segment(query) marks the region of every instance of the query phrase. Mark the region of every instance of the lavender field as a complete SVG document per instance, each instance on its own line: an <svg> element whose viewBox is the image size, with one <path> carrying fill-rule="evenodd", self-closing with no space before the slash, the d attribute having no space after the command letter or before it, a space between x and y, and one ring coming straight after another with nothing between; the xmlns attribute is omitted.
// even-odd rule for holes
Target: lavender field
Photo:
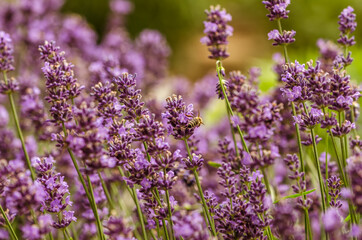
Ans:
<svg viewBox="0 0 362 240"><path fill-rule="evenodd" d="M157 240L225 240L362 239L362 157L359 121L361 91L359 69L360 50L355 7L347 2L334 16L335 39L320 38L316 44L315 58L306 61L297 55L311 49L294 48L299 33L289 27L294 25L290 8L297 1L283 0L260 0L255 6L263 10L265 23L274 27L264 36L276 51L269 60L273 68L251 67L245 71L229 69L227 60L239 52L230 50L234 32L232 16L222 5L212 5L205 10L204 21L191 23L204 28L195 51L201 46L208 51L203 57L214 69L197 81L174 75L169 60L174 51L163 34L154 29L143 29L134 39L126 27L127 17L134 9L133 2L126 0L110 0L108 18L101 34L81 15L64 13L62 0L19 0L0 2L0 239L64 240ZM263 71L274 71L269 75L261 77Z"/></svg>

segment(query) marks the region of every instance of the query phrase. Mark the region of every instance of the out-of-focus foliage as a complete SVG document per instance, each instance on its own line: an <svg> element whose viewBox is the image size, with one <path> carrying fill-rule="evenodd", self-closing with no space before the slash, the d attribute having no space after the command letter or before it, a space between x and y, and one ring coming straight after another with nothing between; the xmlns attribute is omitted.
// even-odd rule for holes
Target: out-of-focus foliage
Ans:
<svg viewBox="0 0 362 240"><path fill-rule="evenodd" d="M213 4L219 4L226 8L233 17L231 24L235 30L235 36L230 39L231 58L224 62L228 68L245 70L249 67L258 64L261 59L266 59L266 65L271 65L271 54L276 51L267 40L267 32L276 27L264 17L267 12L261 1L251 0L167 0L133 0L134 9L127 19L127 27L130 34L134 37L143 29L147 28L156 29L165 35L173 51L171 58L170 71L176 74L189 76L193 81L215 67L205 58L207 54L205 49L199 42L203 30L204 10ZM358 43L362 41L362 17L362 5L360 0L350 0L346 1L334 0L292 0L290 7L290 17L283 24L285 29L293 29L297 32L296 41L290 48L290 54L293 59L297 56L299 60L304 61L317 56L318 50L316 44L317 39L321 38L330 39L335 42L338 37L338 16L342 9L350 5L356 10L358 26L355 33L357 44L352 50L355 63L350 68L352 77L362 73L362 71L356 67L360 65L358 58L362 53ZM90 22L99 33L103 33L105 24L109 10L108 0L67 0L63 11L80 13Z"/></svg>

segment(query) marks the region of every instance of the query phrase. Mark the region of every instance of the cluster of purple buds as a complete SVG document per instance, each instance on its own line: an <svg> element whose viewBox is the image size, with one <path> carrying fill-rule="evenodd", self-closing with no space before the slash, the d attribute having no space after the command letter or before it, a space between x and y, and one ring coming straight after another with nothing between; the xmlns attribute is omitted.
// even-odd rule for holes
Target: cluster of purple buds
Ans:
<svg viewBox="0 0 362 240"><path fill-rule="evenodd" d="M330 203L329 203L331 207L337 208L341 208L342 206L342 204L340 200L338 199L341 193L341 185L343 184L339 177L335 176L331 176L328 180L327 178L328 188L329 192L327 193L329 194L331 198Z"/></svg>
<svg viewBox="0 0 362 240"><path fill-rule="evenodd" d="M0 71L4 72L13 71L14 69L14 59L13 55L14 49L13 50L12 40L10 37L10 35L0 30Z"/></svg>
<svg viewBox="0 0 362 240"><path fill-rule="evenodd" d="M265 8L270 12L267 15L270 21L278 20L283 18L284 19L288 18L288 15L290 11L286 9L290 3L290 0L265 0L261 2L265 5Z"/></svg>
<svg viewBox="0 0 362 240"><path fill-rule="evenodd" d="M215 59L226 59L229 55L226 50L226 47L228 43L227 38L232 35L233 29L228 23L232 19L231 15L227 13L225 9L220 9L222 8L218 5L215 7L211 5L210 10L206 10L205 12L207 16L207 21L204 21L205 28L204 32L206 35L205 37L201 38L201 42L209 47L208 49L211 54L208 58Z"/></svg>
<svg viewBox="0 0 362 240"><path fill-rule="evenodd" d="M356 18L356 14L354 13L354 9L350 6L349 6L343 10L339 16L339 21L338 21L340 33L340 37L337 42L347 47L350 46L354 45L356 43L355 40L354 36L350 36L350 34L354 32L357 26Z"/></svg>
<svg viewBox="0 0 362 240"><path fill-rule="evenodd" d="M284 30L281 34L276 28L268 33L268 40L274 40L273 44L274 46L283 45L289 44L295 42L295 38L294 37L296 33L294 30L288 31Z"/></svg>
<svg viewBox="0 0 362 240"><path fill-rule="evenodd" d="M345 121L341 126L338 124L333 128L331 129L331 133L336 137L343 137L347 135L347 134L351 132L351 130L356 128L355 123L351 123L350 121L346 120Z"/></svg>
<svg viewBox="0 0 362 240"><path fill-rule="evenodd" d="M14 51L11 38L10 39L10 35L2 31L0 31L0 70L3 74L4 72L4 77L3 81L0 81L0 94L7 94L15 91L19 89L19 87L17 81L13 78L7 79L5 73L9 71L13 71L14 69L14 60L13 53Z"/></svg>
<svg viewBox="0 0 362 240"><path fill-rule="evenodd" d="M296 154L290 155L292 154L288 154L284 159L284 162L288 167L291 173L289 176L290 179L296 181L296 184L292 185L293 192L296 193L301 193L306 191L307 183L306 185L305 174L304 172L300 172L300 166L299 159ZM312 205L312 201L311 199L307 197L305 198L299 197L297 203L300 207L309 209L308 208Z"/></svg>
<svg viewBox="0 0 362 240"><path fill-rule="evenodd" d="M48 95L46 99L51 105L50 112L53 123L62 123L67 122L73 118L73 114L69 100L71 101L80 94L81 91L84 87L78 84L74 75L74 66L64 58L65 53L60 51L60 48L55 45L55 42L49 42L45 41L45 43L39 47L41 58L44 62L44 66L42 69L44 75L46 79L46 88Z"/></svg>
<svg viewBox="0 0 362 240"><path fill-rule="evenodd" d="M95 107L93 102L87 103L86 101L82 101L79 106L73 108L73 115L77 121L77 125L71 129L70 133L67 138L68 143L69 141L69 146L78 157L78 159L83 160L86 165L91 169L110 168L115 167L115 160L108 156L104 148L104 143L108 138L108 132L106 128L102 125L102 119L97 119L97 111Z"/></svg>
<svg viewBox="0 0 362 240"><path fill-rule="evenodd" d="M302 128L312 129L318 124L322 121L323 115L322 111L320 109L312 108L311 107L310 111L306 110L309 111L306 113L303 112L302 115L300 115L293 117L295 122L295 124L297 124Z"/></svg>
<svg viewBox="0 0 362 240"><path fill-rule="evenodd" d="M172 95L172 96L167 98L165 108L166 112L162 114L162 118L168 122L166 127L169 133L169 134L173 135L176 139L186 139L190 137L194 132L196 127L198 127L203 123L200 117L194 117L193 108L193 104L186 105L181 96Z"/></svg>
<svg viewBox="0 0 362 240"><path fill-rule="evenodd" d="M11 213L20 214L29 214L32 209L39 209L41 203L43 202L46 195L40 183L36 182L33 182L30 176L30 171L24 169L24 165L22 160L14 160L0 165L1 169L0 170L2 176L6 176L5 186L3 189L4 199L5 203L5 207L9 209Z"/></svg>
<svg viewBox="0 0 362 240"><path fill-rule="evenodd" d="M168 47L166 39L157 31L151 30L143 30L140 34L136 40L136 47L142 54L144 58L145 64L145 72L143 78L142 84L144 87L144 89L148 89L148 85L151 85L155 83L157 78L158 79L165 77L167 71L168 63L167 59L171 52L170 48ZM154 61L155 58L158 61Z"/></svg>
<svg viewBox="0 0 362 240"><path fill-rule="evenodd" d="M57 221L52 221L52 226L55 228L66 228L72 221L76 221L76 218L74 216L74 211L68 211L65 209L69 206L72 206L72 202L70 200L69 186L64 180L64 176L61 176L60 173L56 173L54 169L54 160L52 156L40 158L36 157L32 159L32 164L38 173L38 177L36 181L40 183L45 193L45 197L41 204L42 206L41 210L46 212L53 213L57 217Z"/></svg>

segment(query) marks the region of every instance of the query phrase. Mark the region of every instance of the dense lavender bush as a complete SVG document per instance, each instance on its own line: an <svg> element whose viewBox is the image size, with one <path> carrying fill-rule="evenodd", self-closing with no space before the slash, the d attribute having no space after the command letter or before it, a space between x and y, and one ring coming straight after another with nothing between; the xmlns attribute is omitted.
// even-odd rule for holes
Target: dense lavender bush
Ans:
<svg viewBox="0 0 362 240"><path fill-rule="evenodd" d="M362 209L362 142L358 134L358 123L360 90L351 80L347 67L354 62L349 48L357 43L353 34L357 26L353 8L349 6L342 11L338 20L340 35L335 41L318 40L320 55L317 59L302 63L288 57L288 48L298 37L294 30L283 30L281 20L289 18L289 0L265 0L259 3L267 8L269 21L275 21L278 28L270 31L267 38L284 53L273 56L278 83L267 95L260 94L259 87L260 68L253 67L246 76L239 71L227 71L222 63L231 53L227 52L228 39L232 34L231 15L219 6L212 6L206 12L205 31L201 43L206 45L210 53L209 57L216 65L216 72L206 76L192 87L186 84L173 86L176 91L160 103L149 94L171 78L167 72L170 49L165 38L157 31L144 29L134 41L130 39L124 26L124 18L132 9L132 4L126 0L110 0L111 13L104 38L98 43L96 34L82 18L61 13L62 0L21 0L0 3L0 137L0 239L101 239L179 239L362 239L360 220ZM225 116L212 126L202 121L212 101L225 101Z"/></svg>

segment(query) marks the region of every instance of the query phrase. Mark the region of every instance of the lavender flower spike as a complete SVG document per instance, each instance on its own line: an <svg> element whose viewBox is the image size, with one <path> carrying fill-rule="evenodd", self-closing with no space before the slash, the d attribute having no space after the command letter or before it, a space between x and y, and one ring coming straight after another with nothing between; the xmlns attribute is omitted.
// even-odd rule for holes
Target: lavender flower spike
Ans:
<svg viewBox="0 0 362 240"><path fill-rule="evenodd" d="M268 40L274 40L274 41L273 45L276 46L285 44L289 44L295 42L295 38L294 37L296 33L294 30L288 31L284 30L282 33L282 35L276 28L268 33Z"/></svg>
<svg viewBox="0 0 362 240"><path fill-rule="evenodd" d="M0 31L0 71L5 72L11 71L14 70L14 65L13 67L14 62L13 51L12 41L9 34L6 33L2 31Z"/></svg>
<svg viewBox="0 0 362 240"><path fill-rule="evenodd" d="M349 6L343 10L339 16L339 30L341 31L340 36L338 40L339 43L345 46L351 46L355 44L355 40L354 36L349 37L349 34L355 31L357 25L356 18L356 14L354 14L354 9Z"/></svg>
<svg viewBox="0 0 362 240"><path fill-rule="evenodd" d="M287 10L286 9L289 4L290 4L290 0L266 0L261 2L266 6L266 8L269 12L270 13L266 16L270 18L268 19L271 21L277 20L283 18L285 19L288 18L288 13L291 11Z"/></svg>
<svg viewBox="0 0 362 240"><path fill-rule="evenodd" d="M225 9L220 9L222 8L218 5L215 7L211 5L210 10L206 10L205 12L207 15L207 21L204 21L204 25L205 27L204 32L206 36L200 39L201 42L209 47L208 49L210 52L209 58L214 59L219 59L219 60L227 58L229 55L226 51L226 46L228 43L227 38L232 35L233 29L230 25L226 24L232 19L231 15L227 13Z"/></svg>

